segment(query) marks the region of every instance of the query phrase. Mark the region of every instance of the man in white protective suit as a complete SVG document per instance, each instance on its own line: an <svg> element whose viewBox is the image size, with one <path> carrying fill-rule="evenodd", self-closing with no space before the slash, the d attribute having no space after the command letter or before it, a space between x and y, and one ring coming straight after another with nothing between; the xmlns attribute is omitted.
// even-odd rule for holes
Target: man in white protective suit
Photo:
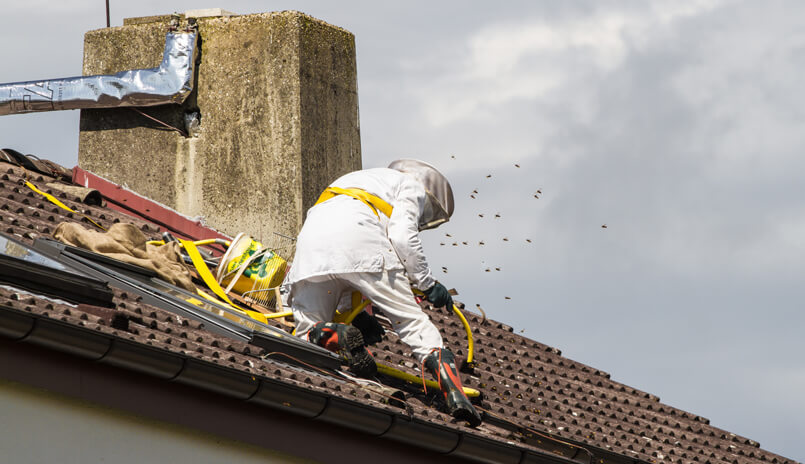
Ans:
<svg viewBox="0 0 805 464"><path fill-rule="evenodd" d="M364 344L381 339L367 332L367 341L361 331L371 327L382 329L373 317L363 312L350 326L331 322L340 303L349 299L353 291L358 291L391 320L394 331L410 346L415 357L439 382L449 414L474 426L481 424L481 417L464 394L453 353L445 348L440 332L416 303L412 288L419 289L434 306L452 308L453 302L445 286L436 281L427 262L419 236L420 231L437 227L450 219L454 206L452 190L446 178L430 164L418 160L405 159L392 162L388 168L367 169L346 174L332 183L309 211L297 240L295 257L285 283L288 303L293 311L297 335L342 355L355 375L370 378L376 374L376 363Z"/></svg>

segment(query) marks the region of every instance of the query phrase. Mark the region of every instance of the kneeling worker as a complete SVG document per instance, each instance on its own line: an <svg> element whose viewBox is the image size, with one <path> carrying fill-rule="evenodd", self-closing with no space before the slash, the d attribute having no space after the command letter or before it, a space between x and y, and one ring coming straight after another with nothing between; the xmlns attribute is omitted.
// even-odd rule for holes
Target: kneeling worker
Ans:
<svg viewBox="0 0 805 464"><path fill-rule="evenodd" d="M352 326L331 322L340 302L348 299L353 291L358 291L388 316L401 340L410 346L416 358L439 381L450 414L475 426L481 423L480 416L463 392L453 353L445 348L439 331L416 303L412 287L422 290L428 301L437 307L452 307L453 301L446 288L435 280L425 257L419 235L421 230L434 228L449 220L454 206L452 190L446 178L430 164L416 160L396 160L386 168L367 169L346 174L333 182L309 211L297 241L295 257L285 284L288 291L288 302L294 313L297 335L344 356L353 372L362 377L373 377L376 373L375 361L366 348L361 331Z"/></svg>

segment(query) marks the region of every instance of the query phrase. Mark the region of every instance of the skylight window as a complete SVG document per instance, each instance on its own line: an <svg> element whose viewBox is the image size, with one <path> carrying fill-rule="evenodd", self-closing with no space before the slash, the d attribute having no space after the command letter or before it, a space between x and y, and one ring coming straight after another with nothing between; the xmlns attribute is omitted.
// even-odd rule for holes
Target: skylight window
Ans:
<svg viewBox="0 0 805 464"><path fill-rule="evenodd" d="M74 268L123 290L129 291L141 296L143 302L191 319L202 322L207 330L222 335L259 346L269 351L280 351L301 361L328 368L336 369L341 365L338 356L320 347L297 338L275 327L263 323L225 306L193 294L156 277L153 272L86 250L74 247L46 238L38 238L34 244L34 248L59 263Z"/></svg>
<svg viewBox="0 0 805 464"><path fill-rule="evenodd" d="M91 277L51 258L12 238L0 233L0 282L12 286L21 288L37 294L62 299L70 302L91 304L101 306L112 306L113 293L106 283Z"/></svg>

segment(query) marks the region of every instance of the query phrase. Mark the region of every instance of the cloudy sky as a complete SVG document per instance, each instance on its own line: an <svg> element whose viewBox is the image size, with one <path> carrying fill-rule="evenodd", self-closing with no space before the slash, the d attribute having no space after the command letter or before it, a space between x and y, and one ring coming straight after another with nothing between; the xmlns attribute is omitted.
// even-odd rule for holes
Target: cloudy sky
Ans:
<svg viewBox="0 0 805 464"><path fill-rule="evenodd" d="M215 6L242 13L295 8L356 33L363 159L365 167L381 166L398 157L420 157L440 167L451 179L458 202L452 223L423 235L433 268L470 308L480 303L490 317L508 323L528 336L561 349L566 356L611 373L614 379L660 396L663 402L711 419L713 425L759 441L763 448L803 462L801 439L805 434L805 341L802 336L805 264L805 96L801 77L805 67L805 3L794 1L673 1L665 2L577 1L509 2L491 7L489 2L407 2L392 6L384 2L242 1L201 4L196 1L150 0L127 3L111 0L113 26L126 18ZM27 0L4 5L0 23L0 83L80 75L84 31L105 26L104 2ZM0 144L73 166L77 161L78 111L3 117L0 121Z"/></svg>

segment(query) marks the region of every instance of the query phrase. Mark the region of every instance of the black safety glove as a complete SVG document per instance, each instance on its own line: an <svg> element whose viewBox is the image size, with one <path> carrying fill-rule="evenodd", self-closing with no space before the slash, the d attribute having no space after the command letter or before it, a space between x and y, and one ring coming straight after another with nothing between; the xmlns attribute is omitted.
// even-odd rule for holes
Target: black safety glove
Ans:
<svg viewBox="0 0 805 464"><path fill-rule="evenodd" d="M382 341L385 330L380 324L375 317L363 311L355 317L352 322L352 325L360 330L366 345L372 345Z"/></svg>
<svg viewBox="0 0 805 464"><path fill-rule="evenodd" d="M445 307L452 311L453 304L453 300L446 287L437 282L436 284L429 289L424 291L427 300L432 303L436 307Z"/></svg>

